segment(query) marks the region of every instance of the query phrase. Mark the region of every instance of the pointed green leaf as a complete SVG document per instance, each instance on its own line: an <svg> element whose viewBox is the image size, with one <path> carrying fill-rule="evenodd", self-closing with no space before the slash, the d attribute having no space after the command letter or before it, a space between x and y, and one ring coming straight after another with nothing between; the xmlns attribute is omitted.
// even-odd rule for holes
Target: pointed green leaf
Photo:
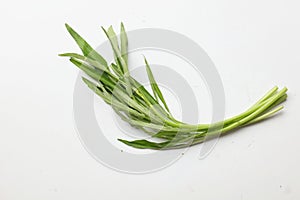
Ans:
<svg viewBox="0 0 300 200"><path fill-rule="evenodd" d="M98 86L94 83L90 81L84 77L82 77L82 79L87 86L94 92L103 99L106 103L111 104L111 99L107 92L101 83L100 85L99 83L99 87L100 87L102 91L99 90Z"/></svg>
<svg viewBox="0 0 300 200"><path fill-rule="evenodd" d="M111 63L110 67L117 76L121 77L122 76L122 72L121 72L119 67L113 63Z"/></svg>
<svg viewBox="0 0 300 200"><path fill-rule="evenodd" d="M116 61L117 63L124 75L124 77L126 84L126 90L130 97L132 97L132 91L129 78L129 72L128 67L126 63L122 57L121 54L118 43L118 40L112 26L110 26L107 31L102 27L102 28L104 32L108 38L110 42L115 55Z"/></svg>
<svg viewBox="0 0 300 200"><path fill-rule="evenodd" d="M152 109L156 109L160 110L157 112L162 113L163 113L164 116L169 116L167 117L172 118L171 114L165 111L165 109L163 109L155 98L147 91L143 85L142 85L132 77L129 77L130 80L132 85L135 87L138 92L136 93L149 105L156 105L152 107L154 108Z"/></svg>
<svg viewBox="0 0 300 200"><path fill-rule="evenodd" d="M108 71L107 67L106 67L97 61L89 58L85 56L79 55L81 54L71 53L66 53L62 54L59 54L59 56L68 57L72 57L77 59L88 63L96 68L101 70L104 71L108 72Z"/></svg>
<svg viewBox="0 0 300 200"><path fill-rule="evenodd" d="M95 69L94 69L88 65L81 61L74 58L70 58L70 61L79 68L83 71L89 76L95 80L97 81L101 80L103 83L111 88L114 88L115 84L107 75L108 74L103 73L99 74L99 71Z"/></svg>
<svg viewBox="0 0 300 200"><path fill-rule="evenodd" d="M120 66L124 74L128 74L129 76L128 67L126 63L122 57L118 43L118 39L112 27L113 26L110 26L107 31L102 27L102 28L109 40L111 45L114 52L115 57L116 59L116 63L118 63L122 66Z"/></svg>
<svg viewBox="0 0 300 200"><path fill-rule="evenodd" d="M124 25L125 24L121 23L121 29L120 27L121 31L120 35L121 45L121 54L126 64L128 65L128 40Z"/></svg>
<svg viewBox="0 0 300 200"><path fill-rule="evenodd" d="M114 57L117 64L119 62L118 58L122 56L121 55L118 43L118 39L111 25L106 31L104 27L101 27L104 32L109 40L110 43L114 53ZM117 66L122 68L119 69L124 73L124 69L123 71L122 66Z"/></svg>
<svg viewBox="0 0 300 200"><path fill-rule="evenodd" d="M168 112L169 112L169 110L164 98L158 86L158 85L155 80L153 74L149 65L145 57L144 56L144 60L146 65L146 69L148 76L151 86L153 93L157 101L158 101L159 98Z"/></svg>
<svg viewBox="0 0 300 200"><path fill-rule="evenodd" d="M169 142L164 142L158 143L145 140L139 140L129 141L121 139L119 139L117 140L127 145L135 148L144 149L148 149L159 150L163 148L167 145L168 145Z"/></svg>
<svg viewBox="0 0 300 200"><path fill-rule="evenodd" d="M107 63L104 58L91 47L80 35L76 32L67 24L65 24L66 27L68 31L76 42L82 51L84 56L86 56L95 60L101 63L102 65L107 66Z"/></svg>

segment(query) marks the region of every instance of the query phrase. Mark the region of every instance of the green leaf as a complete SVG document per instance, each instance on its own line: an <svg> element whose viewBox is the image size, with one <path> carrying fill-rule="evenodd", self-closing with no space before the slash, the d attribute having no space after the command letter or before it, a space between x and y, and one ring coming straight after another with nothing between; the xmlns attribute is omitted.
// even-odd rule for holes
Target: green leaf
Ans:
<svg viewBox="0 0 300 200"><path fill-rule="evenodd" d="M111 45L114 52L115 58L116 58L116 62L120 64L121 70L122 68L123 73L129 75L128 68L128 67L126 63L122 57L118 43L118 39L112 27L113 26L110 26L107 31L102 27L102 28L109 40Z"/></svg>
<svg viewBox="0 0 300 200"><path fill-rule="evenodd" d="M84 77L82 77L82 79L87 86L94 92L103 99L106 103L111 104L111 96L109 96L109 95L105 89L102 84L99 84L99 88L100 87L102 91L99 90L98 86L94 83L90 81Z"/></svg>
<svg viewBox="0 0 300 200"><path fill-rule="evenodd" d="M124 25L121 21L121 29L120 27L121 31L120 35L121 45L121 54L126 64L128 65L128 40Z"/></svg>
<svg viewBox="0 0 300 200"><path fill-rule="evenodd" d="M67 24L65 24L66 27L68 31L76 42L80 48L84 56L86 56L93 59L97 61L103 65L107 67L107 63L105 59L90 46L80 35L76 32Z"/></svg>
<svg viewBox="0 0 300 200"><path fill-rule="evenodd" d="M118 100L115 98L112 99L112 98L111 94L107 92L103 85L100 83L96 84L89 80L84 77L82 77L82 79L87 86L94 92L99 96L107 103L111 105L117 114L120 114L120 111L122 111L126 114L128 114L132 115L136 117L140 120L146 117L147 118L145 115L123 104ZM124 118L123 120L125 120Z"/></svg>
<svg viewBox="0 0 300 200"><path fill-rule="evenodd" d="M104 71L108 72L108 71L107 67L106 67L97 61L89 58L85 56L79 55L81 54L71 53L65 53L63 54L59 54L59 56L66 57L70 57L75 58L77 59L88 63L96 68L101 70Z"/></svg>
<svg viewBox="0 0 300 200"><path fill-rule="evenodd" d="M132 77L130 76L129 78L131 82L131 83L135 88L136 86L136 93L144 100L146 104L150 105L153 107L151 108L158 111L156 112L163 113L164 118L166 116L168 116L170 118L172 118L171 114L165 111L165 108L164 110L153 96L147 91L143 85L142 85ZM151 105L155 105L153 106Z"/></svg>
<svg viewBox="0 0 300 200"><path fill-rule="evenodd" d="M98 81L100 81L100 79L103 83L111 88L114 88L115 84L110 78L109 80L109 78L105 72L104 72L100 74L98 70L94 69L90 66L81 61L74 58L70 58L70 61L79 68L83 71L89 76L95 80Z"/></svg>
<svg viewBox="0 0 300 200"><path fill-rule="evenodd" d="M164 98L160 90L158 85L155 80L153 74L149 65L145 57L144 56L144 60L146 65L146 69L148 76L151 86L153 93L157 101L158 101L159 98L168 112L169 112L169 110Z"/></svg>
<svg viewBox="0 0 300 200"><path fill-rule="evenodd" d="M111 25L106 31L104 27L101 27L104 32L109 40L110 43L114 53L114 56L116 63L119 63L119 59L117 59L121 57L121 55L118 43L118 39ZM124 70L122 66L118 66L120 71L122 71L123 74L124 72Z"/></svg>
<svg viewBox="0 0 300 200"><path fill-rule="evenodd" d="M121 73L120 69L116 64L112 63L111 63L110 67L117 76L121 77L122 75L122 71Z"/></svg>
<svg viewBox="0 0 300 200"><path fill-rule="evenodd" d="M115 58L118 65L119 63L120 68L124 75L124 77L126 84L126 90L130 97L132 97L132 89L130 83L129 76L130 76L127 64L126 63L122 57L121 53L119 48L118 41L117 37L112 27L113 26L110 26L107 31L102 27L103 30L109 40L111 45L114 52Z"/></svg>
<svg viewBox="0 0 300 200"><path fill-rule="evenodd" d="M119 139L117 140L129 146L141 149L147 149L160 150L169 144L169 142L164 142L158 143L145 140L139 140L129 141L121 139Z"/></svg>

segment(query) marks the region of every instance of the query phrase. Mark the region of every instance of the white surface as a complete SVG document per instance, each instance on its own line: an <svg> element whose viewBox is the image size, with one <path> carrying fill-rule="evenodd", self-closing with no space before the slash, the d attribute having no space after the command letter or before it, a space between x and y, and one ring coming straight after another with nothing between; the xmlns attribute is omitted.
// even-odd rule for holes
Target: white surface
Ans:
<svg viewBox="0 0 300 200"><path fill-rule="evenodd" d="M1 3L0 11L1 29L0 47L1 68L0 91L0 200L70 199L74 200L85 199L91 200L102 199L197 199L300 199L300 193L300 155L299 115L300 106L297 100L299 93L300 40L299 1L243 0L215 1L92 1L7 1ZM74 82L78 71L64 59L58 58L57 53L75 50L76 46L64 29L64 23L68 22L95 46L105 39L100 32L100 25L118 25L120 21L124 21L128 30L146 27L166 28L185 34L200 44L214 61L224 82L228 115L235 114L243 110L274 85L287 86L289 90L289 99L286 103L286 110L279 116L263 123L247 128L221 139L211 154L205 160L198 160L197 156L199 152L197 147L191 149L177 162L168 168L152 174L142 175L131 175L118 173L103 166L97 162L84 150L75 132L72 113L72 97Z"/></svg>

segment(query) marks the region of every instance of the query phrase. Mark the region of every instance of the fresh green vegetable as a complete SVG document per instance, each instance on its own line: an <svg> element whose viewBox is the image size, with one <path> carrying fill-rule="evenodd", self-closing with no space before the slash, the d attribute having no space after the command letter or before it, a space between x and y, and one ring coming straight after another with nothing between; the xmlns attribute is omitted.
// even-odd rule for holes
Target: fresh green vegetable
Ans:
<svg viewBox="0 0 300 200"><path fill-rule="evenodd" d="M136 80L130 75L128 67L128 51L127 53L128 41L123 23L121 26L120 43L111 25L107 30L102 27L111 44L114 54L115 62L108 65L105 59L97 52L77 33L66 23L66 28L81 49L83 55L72 53L59 54L61 56L70 57L70 61L88 75L93 81L83 78L86 85L111 106L120 117L134 127L139 129L149 134L154 138L160 138L162 142L154 142L146 140L140 140L130 141L118 139L120 142L133 147L143 149L168 149L181 148L200 143L211 138L217 137L235 129L264 120L279 112L284 107L279 105L287 99L287 87L279 90L277 86L272 89L256 103L246 111L238 115L217 123L211 124L198 124L194 125L181 122L173 118L161 91L154 77L148 62L144 57L146 69L152 90L153 96Z"/></svg>

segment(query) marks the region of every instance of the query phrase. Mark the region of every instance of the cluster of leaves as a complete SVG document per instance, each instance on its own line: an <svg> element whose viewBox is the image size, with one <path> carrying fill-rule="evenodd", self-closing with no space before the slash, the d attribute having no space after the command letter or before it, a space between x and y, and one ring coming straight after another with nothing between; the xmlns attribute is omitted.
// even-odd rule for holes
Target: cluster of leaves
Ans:
<svg viewBox="0 0 300 200"><path fill-rule="evenodd" d="M160 138L162 142L154 142L147 140L138 140L130 141L118 139L121 142L132 147L144 149L154 149L158 150L163 149L183 148L192 145L198 144L208 139L220 136L232 130L267 119L274 114L283 109L281 103L285 101L287 97L287 87L279 90L277 86L272 89L251 107L246 111L238 115L217 123L211 124L199 124L193 125L178 121L172 115L169 109L161 91L155 80L149 64L144 57L145 64L153 95L152 95L136 80L130 75L128 67L128 39L123 25L121 22L120 34L118 38L111 25L107 30L102 27L111 44L114 55L115 62L110 64L96 51L76 32L66 23L66 28L81 49L83 55L72 53L66 53L59 56L70 57L70 61L89 76L91 80L81 77L87 86L103 99L107 104L111 105L115 112L125 121L134 127L140 129L155 138Z"/></svg>

